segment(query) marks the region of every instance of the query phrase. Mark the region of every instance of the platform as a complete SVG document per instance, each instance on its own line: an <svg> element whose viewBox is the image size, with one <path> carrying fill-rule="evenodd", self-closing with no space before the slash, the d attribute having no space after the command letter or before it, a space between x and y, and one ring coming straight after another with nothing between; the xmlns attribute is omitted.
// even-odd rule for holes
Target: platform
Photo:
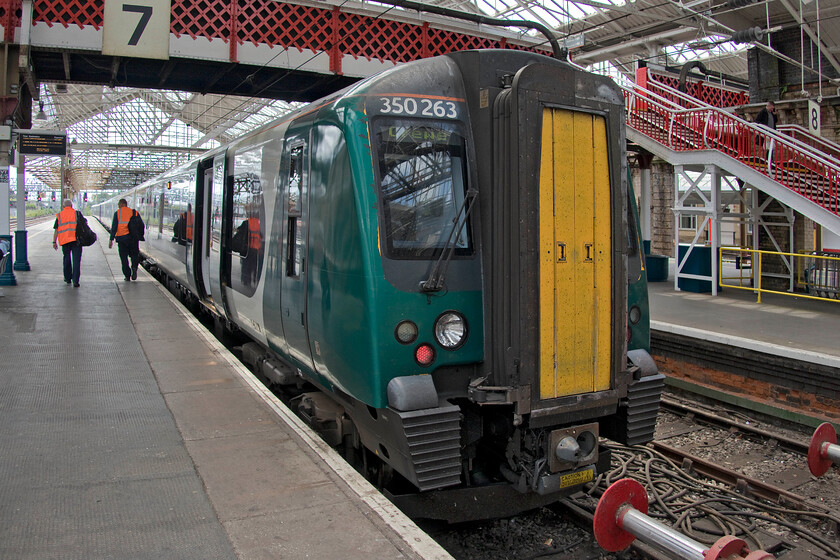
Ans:
<svg viewBox="0 0 840 560"><path fill-rule="evenodd" d="M840 303L776 294L763 294L761 304L753 292L724 286L718 295L675 290L672 281L649 284L651 319L651 352L669 387L702 395L765 415L781 418L813 428L827 420L840 423Z"/></svg>
<svg viewBox="0 0 840 560"><path fill-rule="evenodd" d="M107 249L107 233L93 220L89 220L101 240L83 251L80 288L63 283L60 252L52 250L52 221L28 228L29 271L17 273L17 286L5 287L0 302L1 353L0 358L0 448L0 559L38 558L227 559L307 558L450 559L449 555L367 483L277 400L148 274L141 270L135 283L123 281L116 249Z"/></svg>
<svg viewBox="0 0 840 560"><path fill-rule="evenodd" d="M674 290L673 281L649 283L649 291L652 329L681 333L686 333L712 341L733 341L753 349L822 361L836 359L835 366L840 367L840 302L815 300L776 294L762 294L762 303L756 303L756 295L751 291L724 287L717 295Z"/></svg>

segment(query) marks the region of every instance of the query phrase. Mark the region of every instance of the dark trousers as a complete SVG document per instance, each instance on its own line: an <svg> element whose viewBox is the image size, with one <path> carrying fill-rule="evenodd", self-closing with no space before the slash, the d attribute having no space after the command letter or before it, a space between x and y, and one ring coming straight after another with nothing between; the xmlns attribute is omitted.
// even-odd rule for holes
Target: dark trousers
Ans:
<svg viewBox="0 0 840 560"><path fill-rule="evenodd" d="M63 272L65 282L72 282L79 285L80 275L80 264L82 253L82 245L76 241L62 245L63 259Z"/></svg>
<svg viewBox="0 0 840 560"><path fill-rule="evenodd" d="M122 271L126 279L130 279L132 272L137 270L139 257L139 241L131 238L130 235L115 237L118 245L118 251L122 266ZM131 260L131 264L129 267L129 257Z"/></svg>

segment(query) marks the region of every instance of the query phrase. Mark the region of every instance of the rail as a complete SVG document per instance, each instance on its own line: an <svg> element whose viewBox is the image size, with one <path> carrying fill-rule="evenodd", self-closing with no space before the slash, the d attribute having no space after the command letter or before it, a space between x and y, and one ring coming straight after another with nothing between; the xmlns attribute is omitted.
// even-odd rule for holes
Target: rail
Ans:
<svg viewBox="0 0 840 560"><path fill-rule="evenodd" d="M804 144L820 151L836 159L840 160L840 145L834 142L812 134L808 129L796 124L785 124L776 126L778 131Z"/></svg>
<svg viewBox="0 0 840 560"><path fill-rule="evenodd" d="M762 293L769 293L814 299L840 302L840 255L820 252L798 253L791 253L750 249L741 247L723 246L719 249L720 262L735 261L739 276L725 276L724 267L719 267L719 283L729 288L749 290L757 293L757 303L761 303ZM774 262L779 263L790 272L796 271L794 285L790 291L771 289L762 286L762 277L789 277L786 275L764 269L769 257L778 258ZM737 280L740 284L724 283L725 280ZM795 292L796 287L805 292ZM750 270L749 274L744 274L744 270Z"/></svg>
<svg viewBox="0 0 840 560"><path fill-rule="evenodd" d="M47 221L54 220L56 215L51 213L49 214L43 215L35 217L31 217L27 216L25 221L26 227L38 224ZM17 229L17 217L10 217L10 232L14 233Z"/></svg>
<svg viewBox="0 0 840 560"><path fill-rule="evenodd" d="M699 100L706 104L717 107L734 107L749 104L749 97L748 92L742 89L721 84L715 84L703 81L687 80L684 85L686 93L694 100ZM680 91L679 85L680 79L674 76L662 74L654 71L648 71L648 81L658 81L673 90Z"/></svg>
<svg viewBox="0 0 840 560"><path fill-rule="evenodd" d="M811 558L823 555L838 559L838 547L832 537L813 529L815 524L840 522L830 507L790 491L657 441L645 446L628 447L612 442L607 443L613 458L612 469L600 474L586 491L560 500L557 507L595 523L594 515L609 487L619 479L632 478L641 483L650 496L648 506L657 520L689 536L694 540L712 545L726 532L733 533L756 549L780 550L785 552L784 557ZM658 546L652 546L635 539L631 545L646 553L653 552L655 558L686 558L676 555L674 548L664 553ZM768 540L769 534L754 530L757 519L784 527L781 534L776 533ZM615 531L612 536L619 538L626 537Z"/></svg>
<svg viewBox="0 0 840 560"><path fill-rule="evenodd" d="M787 135L747 121L724 110L706 104L654 80L649 80L646 88L623 86L627 116L627 126L672 150L677 152L715 150L748 166L792 191L840 217L840 164Z"/></svg>

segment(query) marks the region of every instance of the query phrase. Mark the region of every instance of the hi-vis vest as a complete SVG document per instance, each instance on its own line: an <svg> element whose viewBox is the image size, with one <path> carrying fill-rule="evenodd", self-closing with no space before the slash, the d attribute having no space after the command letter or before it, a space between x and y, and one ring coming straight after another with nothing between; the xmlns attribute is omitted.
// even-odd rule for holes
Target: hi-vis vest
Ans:
<svg viewBox="0 0 840 560"><path fill-rule="evenodd" d="M129 235L129 231L128 224L130 219L133 214L133 210L127 207L117 209L117 214L118 224L115 236L122 236Z"/></svg>
<svg viewBox="0 0 840 560"><path fill-rule="evenodd" d="M249 248L252 249L259 250L261 245L260 232L260 228L259 219L254 217L248 218L249 234Z"/></svg>
<svg viewBox="0 0 840 560"><path fill-rule="evenodd" d="M192 212L188 211L185 216L186 228L186 239L190 241L193 239L194 218Z"/></svg>
<svg viewBox="0 0 840 560"><path fill-rule="evenodd" d="M76 231L77 219L76 210L71 207L66 207L56 215L58 223L57 234L57 241L59 245L64 245L76 241Z"/></svg>

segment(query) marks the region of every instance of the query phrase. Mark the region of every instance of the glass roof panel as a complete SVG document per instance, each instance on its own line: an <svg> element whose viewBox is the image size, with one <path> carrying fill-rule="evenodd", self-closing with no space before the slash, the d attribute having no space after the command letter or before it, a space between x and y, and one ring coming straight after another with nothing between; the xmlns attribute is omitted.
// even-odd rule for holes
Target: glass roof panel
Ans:
<svg viewBox="0 0 840 560"><path fill-rule="evenodd" d="M294 109L300 105L273 100L169 91L78 85L41 84L40 96L47 119L39 124L44 128L67 130L70 140L72 161L66 165L74 189L117 188L120 180L133 184L148 170L163 170L175 161L179 162L247 133ZM763 22L765 7L761 5L733 8L703 0L686 3L655 0L437 0L430 0L434 4L452 9L504 19L536 21L556 30L559 40L573 34L584 43L572 49L572 59L594 71L622 80L631 75L637 61L642 60L677 66L693 60L713 61L726 58L729 68L739 66L734 75L742 79L746 74L746 49L752 45L737 45L728 40L732 30L715 17L740 17L742 22L750 22L744 10L755 10L752 21ZM34 158L27 161L27 168L44 183L58 188L55 158ZM387 4L352 0L342 0L341 5L374 6L388 12L399 9ZM534 31L511 26L510 31L540 40L542 35ZM142 145L154 146L153 151L137 149ZM165 147L173 148L168 156L159 150ZM35 103L32 116L41 108Z"/></svg>

